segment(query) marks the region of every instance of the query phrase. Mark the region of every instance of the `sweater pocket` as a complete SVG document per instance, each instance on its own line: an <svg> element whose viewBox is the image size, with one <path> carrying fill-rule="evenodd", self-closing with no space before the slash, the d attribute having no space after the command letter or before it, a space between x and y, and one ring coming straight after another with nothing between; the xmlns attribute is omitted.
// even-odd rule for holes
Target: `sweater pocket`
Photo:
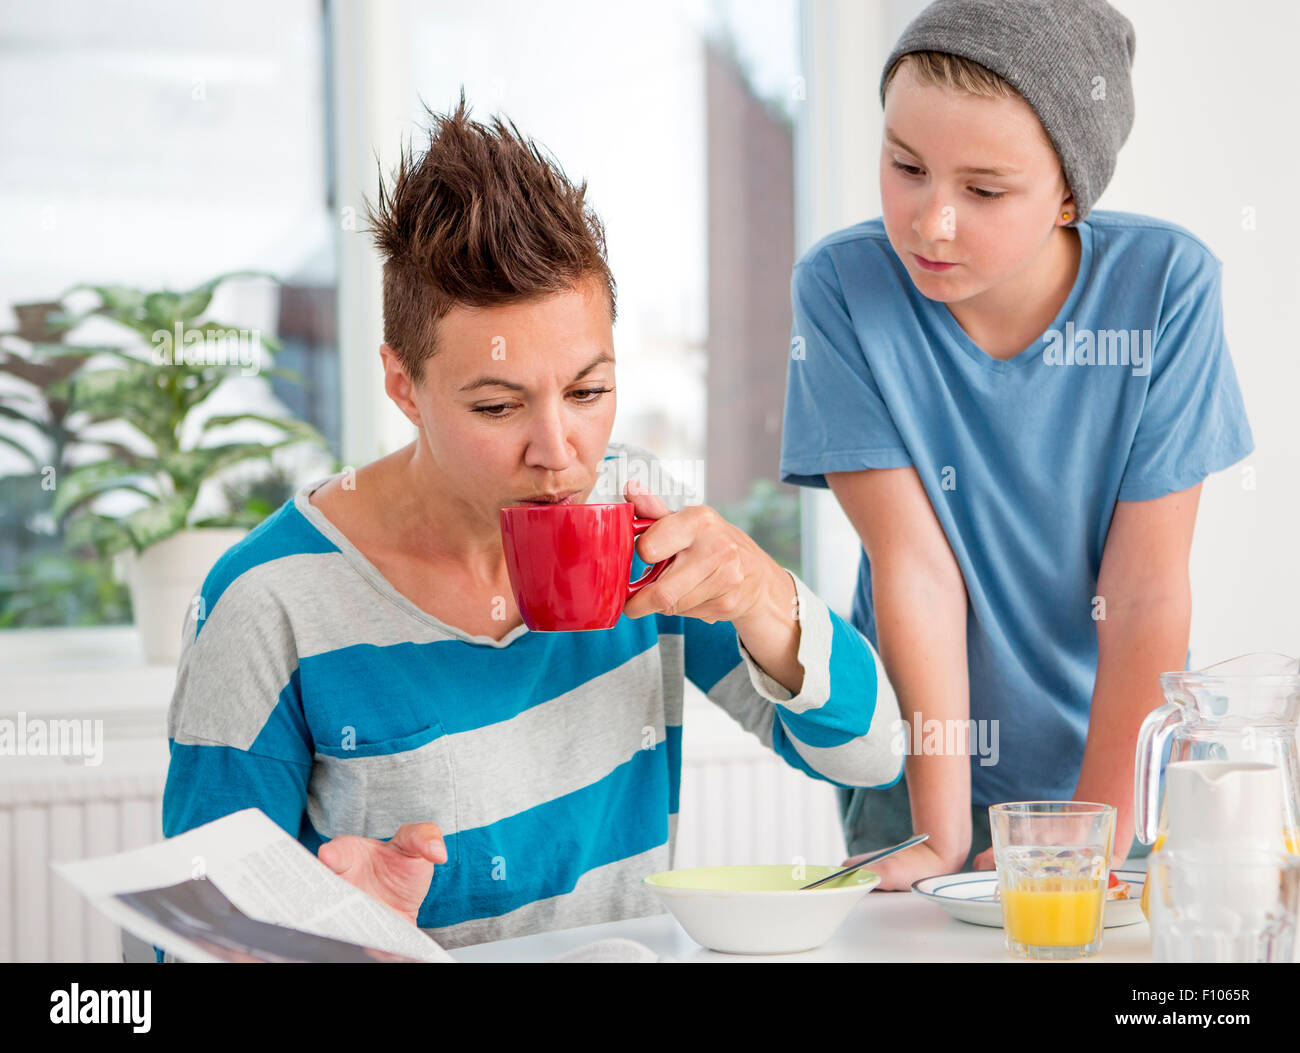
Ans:
<svg viewBox="0 0 1300 1053"><path fill-rule="evenodd" d="M353 835L389 840L405 823L434 822L439 826L449 851L446 866L458 861L459 844L456 799L455 771L448 737L441 723L433 723L410 735L374 742L357 742L344 747L316 742L308 793L308 816L323 838Z"/></svg>

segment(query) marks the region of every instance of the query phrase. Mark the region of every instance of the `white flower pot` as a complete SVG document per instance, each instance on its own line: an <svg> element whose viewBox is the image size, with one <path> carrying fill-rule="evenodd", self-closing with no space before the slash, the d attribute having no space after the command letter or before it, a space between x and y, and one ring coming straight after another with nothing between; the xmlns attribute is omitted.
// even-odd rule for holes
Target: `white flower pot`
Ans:
<svg viewBox="0 0 1300 1053"><path fill-rule="evenodd" d="M175 665L179 659L188 606L209 571L222 554L249 532L242 528L205 528L184 530L150 547L140 554L125 553L125 577L130 589L135 623L139 631L146 662L153 664Z"/></svg>

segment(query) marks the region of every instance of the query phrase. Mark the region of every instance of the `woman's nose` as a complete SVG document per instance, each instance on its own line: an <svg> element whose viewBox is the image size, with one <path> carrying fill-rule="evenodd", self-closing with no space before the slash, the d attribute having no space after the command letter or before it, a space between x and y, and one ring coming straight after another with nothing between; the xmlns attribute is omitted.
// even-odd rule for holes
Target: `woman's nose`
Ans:
<svg viewBox="0 0 1300 1053"><path fill-rule="evenodd" d="M536 414L530 434L525 462L531 467L538 467L553 471L560 471L569 467L572 460L563 411L556 409L545 409Z"/></svg>

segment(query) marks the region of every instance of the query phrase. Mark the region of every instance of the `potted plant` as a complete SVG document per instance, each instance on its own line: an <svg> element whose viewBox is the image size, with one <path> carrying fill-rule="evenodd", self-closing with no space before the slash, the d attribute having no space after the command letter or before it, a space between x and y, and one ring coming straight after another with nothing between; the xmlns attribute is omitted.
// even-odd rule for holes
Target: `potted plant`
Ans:
<svg viewBox="0 0 1300 1053"><path fill-rule="evenodd" d="M214 561L266 514L263 508L233 508L224 514L197 518L194 511L201 487L241 463L269 460L276 449L303 442L326 446L318 431L300 420L251 412L203 416L199 411L219 387L234 375L300 377L260 363L263 351L273 355L280 345L269 337L204 319L216 287L227 280L253 271L221 275L191 290L150 292L118 286L76 286L94 291L101 302L88 312L64 315L58 322L71 328L97 315L124 327L136 337L134 346L108 349L112 365L85 365L53 388L78 409L99 419L116 418L131 426L141 441L101 459L76 465L57 480L51 513L59 521L67 520L68 545L91 544L102 554L124 557L134 616L148 662L171 663L179 657L181 630L186 608ZM233 425L272 427L277 436L269 441L220 439ZM136 508L113 515L101 511L107 495L132 494Z"/></svg>
<svg viewBox="0 0 1300 1053"><path fill-rule="evenodd" d="M0 528L5 531L8 552L0 569L0 628L111 624L130 621L129 599L123 586L113 580L110 565L90 546L68 549L61 525L49 515L54 483L79 456L130 455L132 451L114 441L89 435L101 419L76 410L55 388L104 349L63 343L64 329L50 321L64 313L63 305L57 302L13 304L18 328L0 334L0 374L6 381L0 389L0 444L19 455L24 466L0 479Z"/></svg>

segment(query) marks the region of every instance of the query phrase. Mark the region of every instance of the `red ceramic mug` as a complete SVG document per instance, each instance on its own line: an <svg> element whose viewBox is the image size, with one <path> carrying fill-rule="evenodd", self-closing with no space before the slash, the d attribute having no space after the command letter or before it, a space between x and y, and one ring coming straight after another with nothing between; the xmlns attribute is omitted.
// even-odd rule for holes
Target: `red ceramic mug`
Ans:
<svg viewBox="0 0 1300 1053"><path fill-rule="evenodd" d="M627 600L658 578L674 557L655 564L635 582L629 582L635 539L657 520L635 517L631 502L607 504L533 505L504 507L500 511L502 541L513 592L525 624L533 631L552 632L609 629L617 623Z"/></svg>

